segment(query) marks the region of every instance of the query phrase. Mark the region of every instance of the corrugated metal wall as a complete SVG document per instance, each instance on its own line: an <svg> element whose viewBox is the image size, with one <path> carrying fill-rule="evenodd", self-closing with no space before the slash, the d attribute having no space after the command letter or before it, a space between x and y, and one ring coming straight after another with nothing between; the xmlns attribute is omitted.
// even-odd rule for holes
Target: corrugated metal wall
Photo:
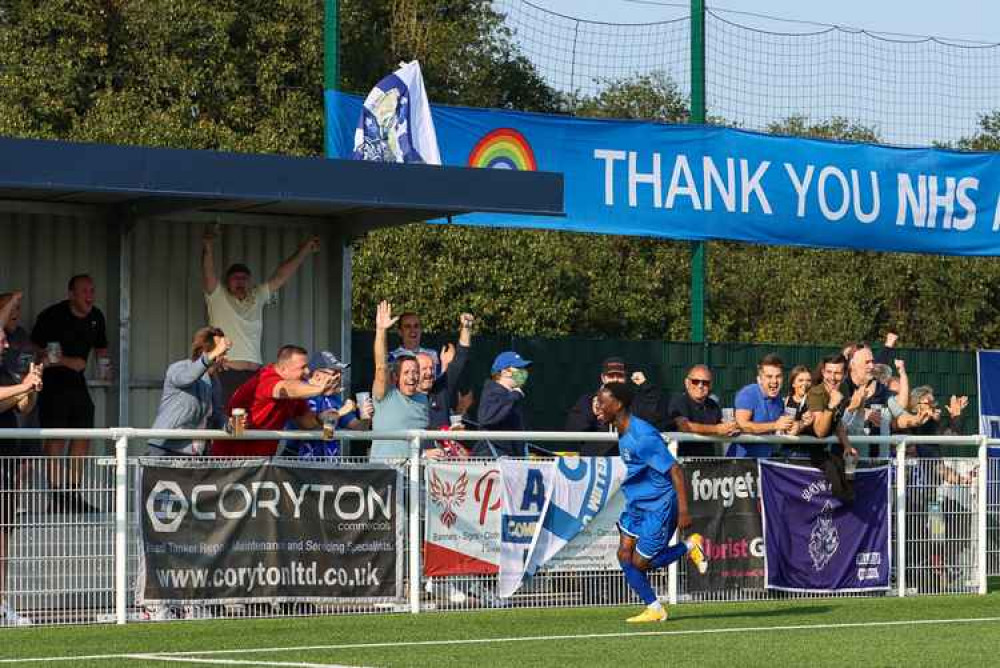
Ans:
<svg viewBox="0 0 1000 668"><path fill-rule="evenodd" d="M164 369L172 362L187 356L192 333L207 322L201 283L201 259L202 235L211 221L172 220L139 223L132 234L132 386L130 420L133 425L147 425L152 422L160 396ZM311 351L319 347L339 351L341 256L341 239L320 227L249 224L235 217L226 217L216 244L216 270L221 275L230 264L237 261L247 264L258 281L265 280L281 262L293 254L305 238L315 232L323 236L323 248L320 253L306 260L299 271L278 294L277 301L265 310L263 353L265 361L272 359L279 346L288 343L303 345Z"/></svg>
<svg viewBox="0 0 1000 668"><path fill-rule="evenodd" d="M276 303L265 311L264 357L270 359L281 344L291 343L340 351L342 251L344 239L328 226L272 218L228 215L196 219L166 219L138 222L130 235L131 263L131 365L130 425L149 426L159 401L164 369L169 363L187 355L192 332L206 323L205 305L201 290L201 239L206 225L221 223L221 237L216 246L217 268L220 274L232 261L246 262L262 281L313 232L322 235L323 251L309 259L280 292ZM0 290L25 289L24 322L29 329L38 311L66 296L66 280L75 273L89 273L95 278L98 304L107 317L112 356L118 366L118 225L101 217L96 209L27 204L7 205L0 214ZM97 405L98 427L116 424L118 394L108 384L92 383L92 395Z"/></svg>
<svg viewBox="0 0 1000 668"><path fill-rule="evenodd" d="M50 305L66 298L68 279L75 274L88 273L94 278L97 295L97 305L106 315L109 341L114 354L117 329L117 275L109 277L108 248L108 227L95 209L29 204L13 206L5 202L0 211L0 292L24 290L21 323L29 332L37 314ZM107 407L116 405L112 389L109 383L94 383L91 394L95 402L98 424L107 423ZM113 295L114 304L109 304L109 295Z"/></svg>

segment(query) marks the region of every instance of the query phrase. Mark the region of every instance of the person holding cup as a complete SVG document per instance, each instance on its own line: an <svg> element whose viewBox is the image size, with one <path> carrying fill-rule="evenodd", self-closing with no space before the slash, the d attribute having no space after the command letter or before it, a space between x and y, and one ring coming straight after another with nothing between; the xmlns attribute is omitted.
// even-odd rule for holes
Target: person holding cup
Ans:
<svg viewBox="0 0 1000 668"><path fill-rule="evenodd" d="M712 373L708 366L703 364L697 364L688 369L684 381L685 393L674 396L670 402L668 413L671 423L670 430L675 431L707 435L736 436L741 432L732 415L725 419L722 410L717 403L710 395L713 379ZM715 455L715 443L680 442L678 449L678 457L707 457Z"/></svg>
<svg viewBox="0 0 1000 668"><path fill-rule="evenodd" d="M30 338L39 351L50 351L43 375L44 389L39 399L39 417L42 428L63 428L82 429L94 427L95 410L84 375L92 350L98 359L109 357L105 315L95 306L96 296L95 281L87 274L78 274L68 280L68 298L44 309L37 317ZM52 459L48 470L51 495L51 509L56 512L85 513L98 511L76 491L80 486L83 468L77 464L88 452L88 439L69 439L68 454L72 457L71 464L64 471L59 460L66 452L66 439L54 439L43 442L43 452Z"/></svg>
<svg viewBox="0 0 1000 668"><path fill-rule="evenodd" d="M285 440L281 456L311 459L341 456L342 452L342 442L332 439L335 430L344 429L355 431L370 430L374 407L370 398L358 405L352 400L342 398L342 374L350 365L339 360L331 351L320 351L311 356L309 361L310 379L330 377L330 382L325 384L327 388L323 393L307 400L310 410L318 416L323 426L324 440ZM292 430L299 428L294 421L289 421L285 429Z"/></svg>
<svg viewBox="0 0 1000 668"><path fill-rule="evenodd" d="M242 429L283 430L291 419L299 429L319 430L324 427L318 415L309 408L308 399L330 392L336 385L332 374L309 374L308 364L309 356L307 349L287 344L279 348L276 363L265 366L236 390L226 407L230 417L229 426L234 435L239 436ZM227 439L214 441L211 450L212 456L231 457L272 457L277 454L279 443L276 439L256 440Z"/></svg>
<svg viewBox="0 0 1000 668"><path fill-rule="evenodd" d="M780 395L784 374L784 363L777 354L766 354L757 365L757 378L756 382L746 386L737 393L734 401L736 421L742 433L754 435L785 432L791 428L794 422L793 418L784 414L784 401ZM773 448L772 444L744 443L732 443L727 450L726 457L741 457L764 458L771 456Z"/></svg>

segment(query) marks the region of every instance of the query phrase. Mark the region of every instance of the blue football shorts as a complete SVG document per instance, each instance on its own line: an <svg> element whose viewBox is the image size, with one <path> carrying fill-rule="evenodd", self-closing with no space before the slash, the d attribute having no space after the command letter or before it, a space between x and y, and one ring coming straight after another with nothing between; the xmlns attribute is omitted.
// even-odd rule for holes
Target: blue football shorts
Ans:
<svg viewBox="0 0 1000 668"><path fill-rule="evenodd" d="M677 525L677 513L676 504L671 504L649 509L641 509L628 505L621 515L618 524L619 529L625 534L637 539L636 550L643 558L650 560L668 547Z"/></svg>

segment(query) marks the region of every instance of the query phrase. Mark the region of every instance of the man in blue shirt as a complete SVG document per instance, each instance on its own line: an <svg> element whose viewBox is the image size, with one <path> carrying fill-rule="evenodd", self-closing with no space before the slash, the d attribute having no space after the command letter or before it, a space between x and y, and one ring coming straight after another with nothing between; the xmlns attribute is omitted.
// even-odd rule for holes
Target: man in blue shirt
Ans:
<svg viewBox="0 0 1000 668"><path fill-rule="evenodd" d="M628 623L663 622L668 616L648 580L647 571L664 567L687 555L702 575L707 571L707 558L702 548L702 537L695 532L685 541L670 546L670 541L676 529L687 529L692 525L683 474L656 428L629 412L634 392L626 383L613 382L605 385L598 393L598 402L602 413L617 429L619 436L619 451L627 470L622 486L627 505L619 520L620 541L617 557L627 582L647 606L643 612L628 619Z"/></svg>
<svg viewBox="0 0 1000 668"><path fill-rule="evenodd" d="M781 392L783 377L783 362L776 354L768 354L763 357L758 364L757 382L746 386L737 393L734 403L736 422L741 432L746 435L756 435L788 431L794 423L794 418L784 414L785 407ZM728 448L726 457L742 457L765 458L772 455L772 444L733 443Z"/></svg>

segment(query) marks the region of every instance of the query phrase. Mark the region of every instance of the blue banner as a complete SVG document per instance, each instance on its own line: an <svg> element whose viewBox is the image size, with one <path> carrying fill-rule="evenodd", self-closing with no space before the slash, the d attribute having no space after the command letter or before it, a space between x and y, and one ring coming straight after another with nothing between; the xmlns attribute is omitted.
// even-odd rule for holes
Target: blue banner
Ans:
<svg viewBox="0 0 1000 668"><path fill-rule="evenodd" d="M979 350L977 354L977 364L979 407L979 433L994 438L1000 438L1000 351L988 350ZM989 447L989 453L990 457L1000 457L1000 447Z"/></svg>
<svg viewBox="0 0 1000 668"><path fill-rule="evenodd" d="M768 135L720 127L574 118L563 116L431 105L443 165L561 172L565 176L566 218L521 217L475 214L461 217L460 223L510 227L526 227L691 240L722 239L766 244L961 255L1000 255L1000 154L967 153L934 149L910 149ZM328 155L350 158L362 106L361 97L326 90Z"/></svg>
<svg viewBox="0 0 1000 668"><path fill-rule="evenodd" d="M760 460L760 480L765 546L765 582L767 588L788 591L815 592L842 592L888 590L891 565L889 514L889 467L857 470L855 476L855 501L849 506L834 497L822 472L813 468Z"/></svg>

